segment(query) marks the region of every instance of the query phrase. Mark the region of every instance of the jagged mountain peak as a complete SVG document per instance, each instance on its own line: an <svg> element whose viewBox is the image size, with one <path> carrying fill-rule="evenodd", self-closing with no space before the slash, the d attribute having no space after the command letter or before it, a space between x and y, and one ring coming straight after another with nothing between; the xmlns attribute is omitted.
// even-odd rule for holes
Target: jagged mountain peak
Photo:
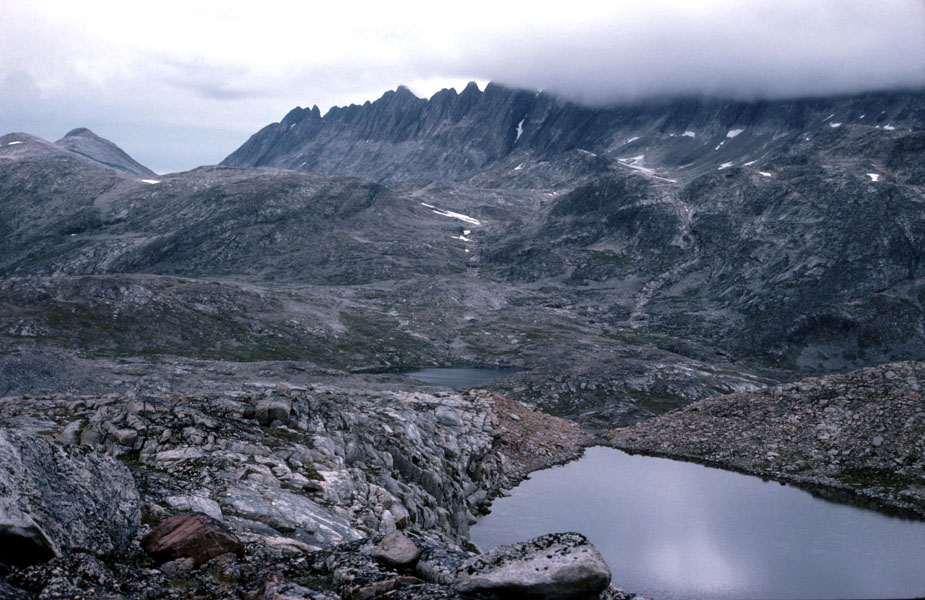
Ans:
<svg viewBox="0 0 925 600"><path fill-rule="evenodd" d="M749 101L699 97L654 100L599 108L578 105L546 92L511 88L492 82L482 90L472 81L460 92L445 88L428 99L418 98L403 85L370 103L332 108L323 116L313 111L310 121L302 108L292 112L281 123L266 126L221 163L227 166L268 166L358 176L385 183L419 180L472 181L482 186L543 187L564 185L578 178L610 170L636 171L680 181L721 168L751 164L788 148L808 136L849 137L860 131L885 139L921 128L925 122L925 91L869 93L842 97Z"/></svg>

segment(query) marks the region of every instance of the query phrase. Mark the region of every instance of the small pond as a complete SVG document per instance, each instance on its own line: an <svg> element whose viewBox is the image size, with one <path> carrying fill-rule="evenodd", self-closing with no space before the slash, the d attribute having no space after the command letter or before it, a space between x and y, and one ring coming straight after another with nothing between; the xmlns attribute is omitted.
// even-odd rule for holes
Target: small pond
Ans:
<svg viewBox="0 0 925 600"><path fill-rule="evenodd" d="M584 533L608 561L616 587L660 600L699 599L776 599L905 598L925 596L925 522L910 521L821 500L802 490L757 478L686 462L628 454L608 447L589 448L582 459L565 465L537 472L505 496L494 501L491 512L471 529L471 539L484 550L551 532L576 531Z"/></svg>
<svg viewBox="0 0 925 600"><path fill-rule="evenodd" d="M457 389L464 389L478 386L490 380L513 374L518 369L506 368L460 367L453 368L422 368L410 371L404 371L399 374L422 381L429 384Z"/></svg>

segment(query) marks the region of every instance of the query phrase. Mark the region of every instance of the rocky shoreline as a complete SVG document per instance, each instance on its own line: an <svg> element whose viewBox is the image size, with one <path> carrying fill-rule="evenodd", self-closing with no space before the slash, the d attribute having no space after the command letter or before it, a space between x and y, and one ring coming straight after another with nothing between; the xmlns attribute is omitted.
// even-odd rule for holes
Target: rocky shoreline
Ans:
<svg viewBox="0 0 925 600"><path fill-rule="evenodd" d="M808 379L754 391L706 399L631 427L611 430L598 436L601 443L631 452L692 461L796 485L822 497L909 518L925 520L925 362L905 362L872 367L853 372Z"/></svg>
<svg viewBox="0 0 925 600"><path fill-rule="evenodd" d="M480 556L467 538L468 527L491 500L534 470L576 458L589 438L577 425L487 391L450 392L371 389L346 377L340 384L252 386L225 392L193 395L103 396L50 395L0 398L0 485L11 494L0 505L0 534L4 548L0 569L0 596L14 598L437 598L492 597L522 589L537 597L562 597L562 581L521 580L531 572L571 572L578 598L630 598L609 586L610 572L588 541L576 534L556 534Z"/></svg>
<svg viewBox="0 0 925 600"><path fill-rule="evenodd" d="M372 387L368 377L329 377L317 384L248 384L232 390L194 394L17 396L0 399L0 591L3 598L343 599L493 598L508 597L622 599L637 598L610 585L610 571L581 534L554 533L480 554L468 539L468 527L493 499L536 470L578 458L586 445L605 444L629 451L695 461L798 485L830 498L919 519L925 518L925 362L892 364L705 400L639 424L592 435L573 423L488 390L459 392L405 387L386 378Z"/></svg>

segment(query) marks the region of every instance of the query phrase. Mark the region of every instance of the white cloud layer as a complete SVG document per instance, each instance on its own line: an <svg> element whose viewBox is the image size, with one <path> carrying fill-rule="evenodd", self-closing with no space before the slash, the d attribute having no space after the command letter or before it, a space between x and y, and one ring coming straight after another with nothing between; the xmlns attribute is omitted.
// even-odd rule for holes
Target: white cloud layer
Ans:
<svg viewBox="0 0 925 600"><path fill-rule="evenodd" d="M653 96L700 93L748 98L830 94L884 88L925 86L925 3L920 0L649 0L645 2L485 2L295 3L272 0L255 3L163 0L155 4L88 0L83 2L0 0L0 132L25 131L55 140L72 127L86 126L119 144L140 161L161 172L219 161L261 126L279 119L295 105L340 105L374 99L403 82L421 96L472 79L554 91L575 101L603 104Z"/></svg>

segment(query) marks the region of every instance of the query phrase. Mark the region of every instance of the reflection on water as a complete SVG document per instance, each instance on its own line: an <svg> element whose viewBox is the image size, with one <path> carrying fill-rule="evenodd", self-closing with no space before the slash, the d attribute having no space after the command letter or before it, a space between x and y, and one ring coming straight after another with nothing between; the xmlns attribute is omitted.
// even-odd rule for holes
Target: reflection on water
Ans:
<svg viewBox="0 0 925 600"><path fill-rule="evenodd" d="M629 455L615 449L591 447L582 459L564 466L537 472L506 496L493 502L492 511L471 529L471 537L483 550L554 531L577 531L585 534L604 556L611 568L615 586L660 600L722 598L733 599L905 598L925 596L925 523L908 521L818 499L801 490L727 471L667 459Z"/></svg>
<svg viewBox="0 0 925 600"><path fill-rule="evenodd" d="M423 368L401 373L403 375L411 377L432 385L461 389L475 387L490 380L508 375L517 371L513 369L467 367L457 368Z"/></svg>

